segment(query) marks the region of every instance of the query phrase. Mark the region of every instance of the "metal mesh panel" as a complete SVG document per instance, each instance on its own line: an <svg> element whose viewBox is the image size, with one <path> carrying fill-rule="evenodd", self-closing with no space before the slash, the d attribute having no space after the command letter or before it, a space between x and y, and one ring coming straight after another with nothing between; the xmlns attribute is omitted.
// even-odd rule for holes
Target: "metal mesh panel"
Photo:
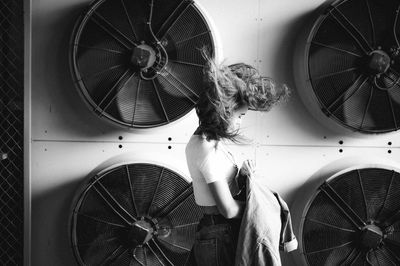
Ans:
<svg viewBox="0 0 400 266"><path fill-rule="evenodd" d="M2 0L0 3L0 265L22 265L23 257L23 46L24 42L23 37L23 0Z"/></svg>

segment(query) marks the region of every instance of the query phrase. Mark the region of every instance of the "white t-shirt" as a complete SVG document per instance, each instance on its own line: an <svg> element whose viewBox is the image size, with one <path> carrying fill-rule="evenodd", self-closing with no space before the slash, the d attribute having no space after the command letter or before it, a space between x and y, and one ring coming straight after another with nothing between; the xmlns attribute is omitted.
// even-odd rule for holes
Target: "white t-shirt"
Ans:
<svg viewBox="0 0 400 266"><path fill-rule="evenodd" d="M234 186L232 181L237 173L238 168L233 157L220 142L215 140L207 141L205 136L201 135L192 135L186 147L186 158L189 171L193 181L193 185L195 201L199 206L215 206L216 203L207 184L220 180L226 180L231 189Z"/></svg>

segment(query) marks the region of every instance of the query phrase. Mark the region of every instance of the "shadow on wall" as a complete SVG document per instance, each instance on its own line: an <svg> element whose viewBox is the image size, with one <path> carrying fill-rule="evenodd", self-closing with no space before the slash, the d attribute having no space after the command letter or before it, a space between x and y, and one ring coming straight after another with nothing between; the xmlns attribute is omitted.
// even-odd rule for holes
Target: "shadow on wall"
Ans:
<svg viewBox="0 0 400 266"><path fill-rule="evenodd" d="M74 198L77 191L81 184L80 179L73 182L69 182L57 187L47 190L39 195L32 195L32 231L31 251L32 265L51 265L66 266L77 265L74 259L73 252L71 247L70 232L70 218L72 214Z"/></svg>
<svg viewBox="0 0 400 266"><path fill-rule="evenodd" d="M282 38L277 41L276 47L279 47L279 53L270 53L271 59L274 63L274 74L276 79L287 84L291 88L292 94L288 104L281 111L284 116L288 119L291 126L301 129L306 135L310 136L314 139L320 139L322 134L332 137L337 137L339 134L328 129L321 125L308 111L299 97L294 77L295 75L293 66L296 53L297 53L297 44L299 38L306 38L308 26L315 18L315 10L310 11L289 21L284 25L280 25L280 29L286 32L281 34ZM308 116L311 119L303 119Z"/></svg>
<svg viewBox="0 0 400 266"><path fill-rule="evenodd" d="M87 107L74 83L70 68L70 57L71 39L74 27L80 16L89 6L90 2L81 3L60 8L55 12L51 14L46 14L46 11L40 11L44 14L37 15L34 19L41 29L36 30L37 41L33 41L34 49L37 53L33 55L37 59L33 60L39 66L37 70L33 69L33 73L37 72L38 76L32 76L39 86L33 82L34 88L33 106L44 104L43 100L47 97L49 106L42 115L49 117L37 117L45 123L45 127L55 128L62 132L66 136L74 136L80 138L88 139L122 130L106 122L96 115ZM48 18L38 18L41 15Z"/></svg>
<svg viewBox="0 0 400 266"><path fill-rule="evenodd" d="M312 17L313 11L303 14L288 22L283 26L281 26L281 29L287 31L282 34L282 38L277 41L276 47L279 47L279 53L271 53L271 60L277 63L274 64L274 73L277 80L285 83L290 87L292 93L288 103L280 111L291 126L299 128L309 136L312 136L313 139L321 139L321 132L327 133L327 130L309 114L301 100L296 89L296 84L294 78L294 71L293 64L296 51L297 41L303 32L305 27ZM285 253L281 252L282 265L300 265L294 259L293 253L299 254L300 250L298 249L290 253ZM287 194L292 195L297 192L295 188ZM293 200L291 196L288 202L290 207L292 206ZM332 132L328 131L329 135L332 136ZM311 119L303 119L308 116ZM293 226L297 228L297 224Z"/></svg>

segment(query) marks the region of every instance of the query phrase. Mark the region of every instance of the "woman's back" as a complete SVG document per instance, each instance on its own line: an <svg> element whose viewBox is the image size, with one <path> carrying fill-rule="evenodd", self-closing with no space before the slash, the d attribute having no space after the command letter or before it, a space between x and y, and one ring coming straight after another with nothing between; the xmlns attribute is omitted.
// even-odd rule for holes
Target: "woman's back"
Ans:
<svg viewBox="0 0 400 266"><path fill-rule="evenodd" d="M230 185L237 172L237 166L232 155L231 156L219 141L212 140L208 141L204 135L192 135L186 147L186 159L190 174L193 180L194 195L196 203L201 206L215 206L216 203L207 184L224 179Z"/></svg>

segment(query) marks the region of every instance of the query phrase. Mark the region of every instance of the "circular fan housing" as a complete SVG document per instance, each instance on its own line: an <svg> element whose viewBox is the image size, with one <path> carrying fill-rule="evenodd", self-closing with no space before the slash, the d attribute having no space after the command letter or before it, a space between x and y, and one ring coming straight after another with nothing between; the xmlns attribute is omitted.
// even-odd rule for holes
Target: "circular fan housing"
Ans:
<svg viewBox="0 0 400 266"><path fill-rule="evenodd" d="M395 131L400 128L400 39L399 2L395 0L341 0L339 1L328 1L319 8L300 36L295 57L294 71L296 83L303 101L312 114L325 125L341 132L346 131L364 133L383 133Z"/></svg>
<svg viewBox="0 0 400 266"><path fill-rule="evenodd" d="M201 49L206 48L212 57L216 51L215 39L204 13L192 0L170 0L166 1L148 0L98 0L93 3L77 22L72 37L70 48L71 71L77 87L84 99L95 113L119 125L130 128L144 128L160 126L174 121L188 113L194 106L203 88L203 69L205 61L201 54Z"/></svg>
<svg viewBox="0 0 400 266"><path fill-rule="evenodd" d="M73 251L79 265L116 265L120 266L143 265L184 265L189 256L198 222L202 215L202 211L196 204L194 200L192 185L179 175L167 168L157 165L146 163L134 163L132 164L119 165L103 171L91 178L77 198L72 214L71 225L71 238Z"/></svg>
<svg viewBox="0 0 400 266"><path fill-rule="evenodd" d="M305 265L315 266L326 265L371 265L375 266L394 265L399 265L400 243L400 189L400 173L396 170L382 166L371 165L343 170L329 177L313 193L304 210L301 218L299 235L302 260Z"/></svg>

